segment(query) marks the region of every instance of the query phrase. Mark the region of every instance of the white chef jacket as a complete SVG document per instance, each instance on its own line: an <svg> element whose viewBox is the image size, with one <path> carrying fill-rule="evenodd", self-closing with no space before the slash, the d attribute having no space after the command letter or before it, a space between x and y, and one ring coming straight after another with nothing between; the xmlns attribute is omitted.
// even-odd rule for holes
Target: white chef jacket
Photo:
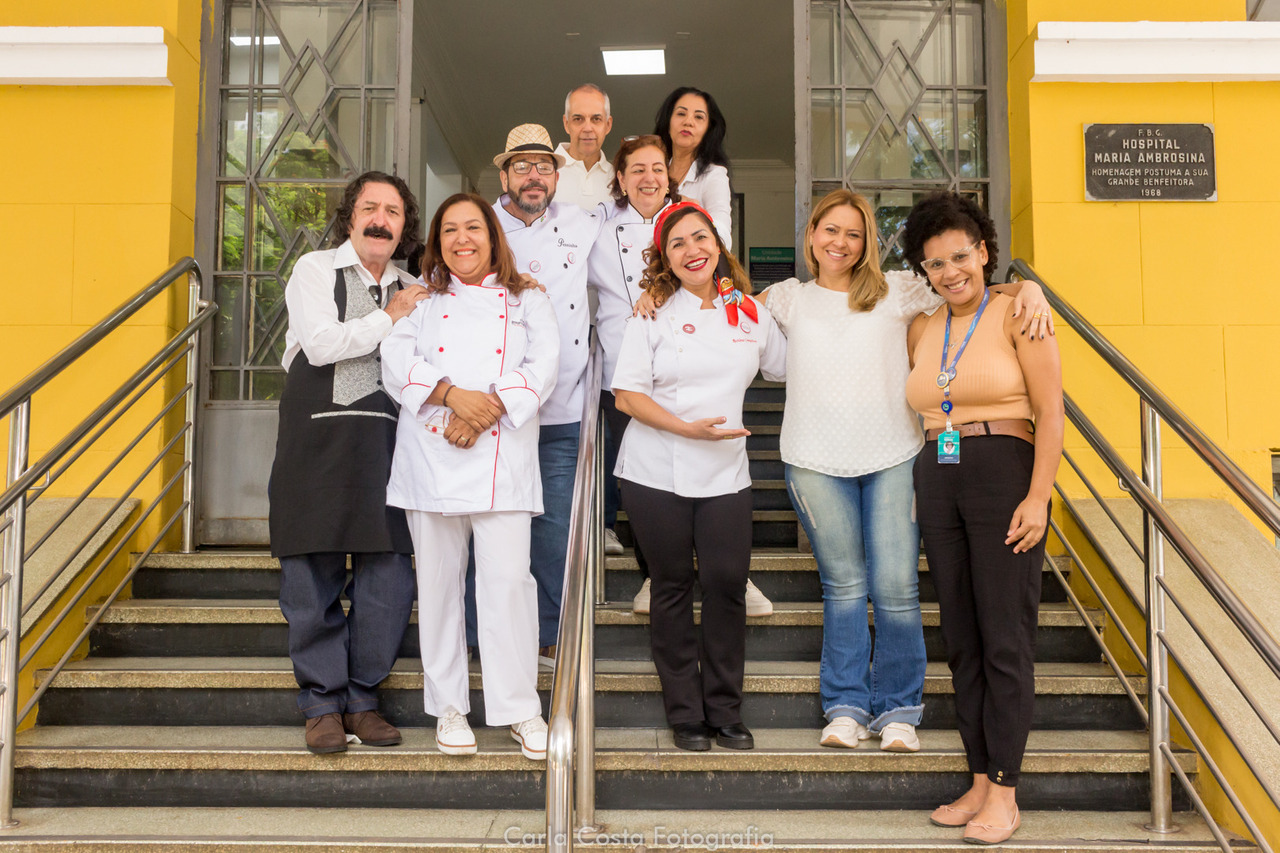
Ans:
<svg viewBox="0 0 1280 853"><path fill-rule="evenodd" d="M757 302L758 323L739 310L739 326L729 326L721 298L716 296L714 310L702 310L702 299L681 288L658 310L656 319L633 318L628 322L613 383L614 391L633 391L646 394L673 415L687 421L712 417L726 417L720 428L741 428L744 393L759 371L776 382L785 379L786 339L766 308ZM719 440L691 439L651 427L633 417L624 433L615 470L616 477L686 497L708 497L735 493L751 485L745 439Z"/></svg>
<svg viewBox="0 0 1280 853"><path fill-rule="evenodd" d="M683 199L695 201L710 214L717 232L723 241L727 249L732 249L732 223L731 190L727 168L714 164L706 164L699 160L692 165L677 190Z"/></svg>
<svg viewBox="0 0 1280 853"><path fill-rule="evenodd" d="M535 288L512 295L490 275L480 285L467 285L452 277L449 291L421 301L411 315L397 323L381 349L383 383L387 393L401 405L387 504L411 510L457 514L496 511L543 511L538 463L539 407L555 386L560 345L555 315L547 296ZM454 448L444 437L448 408L425 402L442 378L463 389L496 392L507 410L497 423L479 435L473 448Z"/></svg>
<svg viewBox="0 0 1280 853"><path fill-rule="evenodd" d="M561 143L557 148L557 152L565 157L566 165L559 169L556 192L556 199L566 203L572 202L588 212L593 212L600 203L612 204L614 200L610 192L610 187L614 174L614 170L610 162L602 154L596 164L588 169L584 161L575 159L569 152L568 143Z"/></svg>
<svg viewBox="0 0 1280 853"><path fill-rule="evenodd" d="M539 421L545 425L576 423L581 420L588 354L590 314L587 293L587 259L604 222L597 214L584 212L574 204L553 201L541 217L530 226L507 212L503 205L508 198L505 194L493 205L520 272L529 274L545 287L557 318L561 344L558 376L553 393L544 399Z"/></svg>
<svg viewBox="0 0 1280 853"><path fill-rule="evenodd" d="M392 330L392 320L384 310L376 310L361 318L339 322L334 295L335 271L354 265L362 282L368 287L378 286L381 291L380 304L385 307L389 301L392 287L398 279L405 287L417 283L412 275L391 263L386 266L380 280L376 280L361 262L351 242L347 240L336 249L311 252L299 257L284 291L289 320L282 364L287 371L299 351L304 351L311 366L325 365L371 353Z"/></svg>
<svg viewBox="0 0 1280 853"><path fill-rule="evenodd" d="M607 216L602 234L589 256L588 267L588 286L597 292L596 327L603 354L602 390L611 388L626 325L632 314L635 302L643 292L640 284L646 264L643 257L643 250L652 245L653 219L646 220L630 203L619 209L613 201L599 209L601 213Z"/></svg>

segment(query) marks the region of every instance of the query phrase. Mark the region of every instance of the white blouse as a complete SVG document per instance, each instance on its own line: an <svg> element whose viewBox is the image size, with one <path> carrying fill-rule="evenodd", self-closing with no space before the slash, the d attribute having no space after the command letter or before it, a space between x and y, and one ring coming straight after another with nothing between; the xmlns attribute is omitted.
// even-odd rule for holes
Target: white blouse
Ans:
<svg viewBox="0 0 1280 853"><path fill-rule="evenodd" d="M411 314L397 323L380 348L384 389L401 407L387 498L387 504L413 510L457 514L497 511L529 511L537 514L543 511L538 459L539 409L557 382L560 345L556 315L547 295L534 288L512 295L490 275L479 285L467 285L452 277L449 291L421 301ZM457 448L444 438L449 408L426 401L442 378L465 389L496 393L507 410L489 430L482 431L471 448Z"/></svg>
<svg viewBox="0 0 1280 853"><path fill-rule="evenodd" d="M935 310L943 302L922 279L904 270L885 273L890 291L870 312L855 312L848 308L848 294L791 278L768 288L767 305L787 337L787 396L780 442L783 462L834 476L858 476L886 469L913 457L924 444L917 417L907 403L905 389L909 368L905 334L914 316Z"/></svg>
<svg viewBox="0 0 1280 853"><path fill-rule="evenodd" d="M682 199L695 201L710 214L717 232L724 243L726 249L732 250L731 186L727 169L723 166L696 161L677 188Z"/></svg>
<svg viewBox="0 0 1280 853"><path fill-rule="evenodd" d="M612 389L644 393L674 416L687 421L713 417L725 417L724 429L741 428L744 393L758 372L777 382L785 378L786 341L768 310L757 302L758 322L752 322L740 309L738 326L729 326L721 298L714 298L715 309L702 310L702 299L681 288L658 311L655 319L633 318L627 324ZM644 486L694 498L732 494L751 486L745 439L717 440L691 439L651 427L633 417L623 435L615 475Z"/></svg>

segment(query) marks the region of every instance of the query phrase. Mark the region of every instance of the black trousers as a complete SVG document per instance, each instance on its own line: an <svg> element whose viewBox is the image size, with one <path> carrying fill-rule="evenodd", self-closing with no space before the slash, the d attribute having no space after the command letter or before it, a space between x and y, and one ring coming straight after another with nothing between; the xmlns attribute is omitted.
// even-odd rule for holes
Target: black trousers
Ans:
<svg viewBox="0 0 1280 853"><path fill-rule="evenodd" d="M1028 552L1014 554L1012 545L1004 544L1014 511L1028 493L1035 447L1012 436L981 436L961 439L960 464L938 464L936 441L926 442L914 465L918 521L928 562L938 592L942 631L953 681L958 724L971 772L986 774L993 783L1016 786L1034 711L1034 653L1044 553L1044 540Z"/></svg>
<svg viewBox="0 0 1280 853"><path fill-rule="evenodd" d="M750 559L752 498L750 488L731 494L706 498L688 498L623 480L621 497L639 541L648 555L651 580L650 632L652 653L662 686L665 710L669 724L704 721L715 728L741 723L746 631L745 590ZM701 644L695 627L693 609L695 575L693 557L698 552L698 577L702 591Z"/></svg>
<svg viewBox="0 0 1280 853"><path fill-rule="evenodd" d="M604 459L605 475L606 527L612 529L616 521L618 494L620 490L620 482L613 474L623 436L631 418L617 408L615 395L609 391L601 391L600 408L606 423ZM648 565L637 537L633 537L633 548L641 578L649 578ZM634 532L634 521L631 528Z"/></svg>

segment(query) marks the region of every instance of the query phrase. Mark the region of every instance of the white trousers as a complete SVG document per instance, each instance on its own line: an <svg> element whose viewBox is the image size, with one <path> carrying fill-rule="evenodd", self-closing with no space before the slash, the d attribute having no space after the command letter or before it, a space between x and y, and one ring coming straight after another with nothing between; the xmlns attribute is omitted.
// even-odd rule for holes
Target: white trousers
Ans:
<svg viewBox="0 0 1280 853"><path fill-rule="evenodd" d="M468 542L474 534L478 642L482 661L482 682L486 723L491 726L512 725L542 714L537 688L537 646L538 638L536 584L530 572L530 528L532 513L511 511L456 515L409 510L405 512L415 550L418 587L418 625L424 674L424 697L426 713L438 717L451 707L465 714L470 710L464 607L465 574L468 561Z"/></svg>

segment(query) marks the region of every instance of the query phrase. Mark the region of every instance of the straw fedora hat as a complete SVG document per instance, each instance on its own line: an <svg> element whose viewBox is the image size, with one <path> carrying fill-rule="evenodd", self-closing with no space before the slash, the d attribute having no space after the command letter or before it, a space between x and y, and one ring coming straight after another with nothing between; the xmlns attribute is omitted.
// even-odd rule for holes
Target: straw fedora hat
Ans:
<svg viewBox="0 0 1280 853"><path fill-rule="evenodd" d="M566 161L565 157L556 151L552 145L548 131L540 124L523 124L511 130L506 140L506 150L493 159L494 165L501 169L507 160L519 153L535 153L551 155L555 160L558 168L564 167Z"/></svg>

